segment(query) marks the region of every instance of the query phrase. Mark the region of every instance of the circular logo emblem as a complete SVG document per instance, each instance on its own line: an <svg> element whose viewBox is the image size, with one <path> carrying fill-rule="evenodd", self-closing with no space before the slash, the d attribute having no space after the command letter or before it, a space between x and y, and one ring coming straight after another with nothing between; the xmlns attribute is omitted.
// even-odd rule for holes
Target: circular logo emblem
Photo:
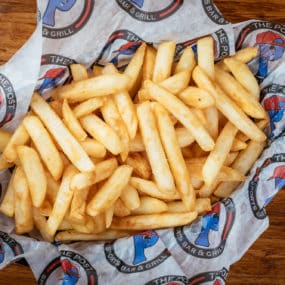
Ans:
<svg viewBox="0 0 285 285"><path fill-rule="evenodd" d="M1 127L8 122L12 120L15 114L17 105L17 100L15 92L13 87L11 83L8 78L4 75L0 73L0 127Z"/></svg>
<svg viewBox="0 0 285 285"><path fill-rule="evenodd" d="M277 192L285 186L285 168L284 164L285 160L285 153L278 153L280 154L275 154L271 157L266 159L261 166L256 169L255 174L249 183L248 188L248 192L250 204L252 211L254 215L257 219L265 219L267 215L264 207L270 202L276 193L276 191L273 196L265 192L261 193L264 195L259 195L260 197L259 202L257 195L257 190L260 180L263 183L275 183L272 185L268 185L268 187L262 187L262 191L268 189L268 191L272 190L272 186ZM271 177L264 177L267 173L271 173ZM283 163L283 165L276 166L277 163ZM262 171L267 168L266 172ZM262 198L262 196L267 198Z"/></svg>
<svg viewBox="0 0 285 285"><path fill-rule="evenodd" d="M232 198L228 198L213 206L212 210L203 216L202 219L192 226L195 227L200 228L199 234L194 234L192 233L188 235L183 226L174 229L174 235L177 242L182 249L187 253L191 255L196 257L210 259L215 258L223 253L227 238L233 225L235 217L235 207Z"/></svg>
<svg viewBox="0 0 285 285"><path fill-rule="evenodd" d="M170 256L170 252L164 247L162 247L162 243L158 243L159 237L155 231L151 230L152 231L146 231L136 235L123 241L124 243L128 242L128 245L124 244L124 247L121 244L121 240L114 241L105 243L104 248L105 254L107 261L119 271L123 273L135 273L149 270L161 264ZM128 248L128 257L123 257L126 255L124 250L121 248ZM157 253L159 250L160 252L157 256Z"/></svg>
<svg viewBox="0 0 285 285"><path fill-rule="evenodd" d="M215 23L221 25L225 25L229 23L223 16L219 11L215 5L214 5L212 0L202 0L202 4L205 12L209 18L210 19Z"/></svg>
<svg viewBox="0 0 285 285"><path fill-rule="evenodd" d="M96 271L92 266L87 259L86 259L81 255L71 251L67 251L63 250L61 253L61 257L56 258L49 263L43 271L39 277L38 282L39 285L43 285L48 283L51 284L58 284L60 278L62 280L62 284L67 285L75 285L79 280L81 285L82 284L94 285L98 284L98 277Z"/></svg>
<svg viewBox="0 0 285 285"><path fill-rule="evenodd" d="M162 6L157 8L158 10L154 11L150 11L146 8L154 6L153 1L141 0L116 0L119 6L124 10L132 17L139 21L148 22L153 22L162 20L168 17L177 11L183 4L183 0L174 0L160 1L156 1L155 4L156 5Z"/></svg>
<svg viewBox="0 0 285 285"><path fill-rule="evenodd" d="M48 38L55 39L63 38L71 36L76 33L85 26L91 15L94 6L95 0L86 0L82 1L72 0L49 0L48 2L42 18L43 22L43 36Z"/></svg>
<svg viewBox="0 0 285 285"><path fill-rule="evenodd" d="M197 285L204 284L210 282L214 282L209 284L218 285L224 285L227 277L228 271L226 268L222 268L222 269L218 271L206 272L199 274L195 276L190 279L188 284L191 285Z"/></svg>
<svg viewBox="0 0 285 285"><path fill-rule="evenodd" d="M186 276L185 276L168 275L164 276L161 276L150 281L144 284L147 285L187 285L189 284Z"/></svg>
<svg viewBox="0 0 285 285"><path fill-rule="evenodd" d="M7 234L1 231L0 232L0 264L5 261L5 257L10 256L14 257L16 256L24 253L22 246L14 239Z"/></svg>

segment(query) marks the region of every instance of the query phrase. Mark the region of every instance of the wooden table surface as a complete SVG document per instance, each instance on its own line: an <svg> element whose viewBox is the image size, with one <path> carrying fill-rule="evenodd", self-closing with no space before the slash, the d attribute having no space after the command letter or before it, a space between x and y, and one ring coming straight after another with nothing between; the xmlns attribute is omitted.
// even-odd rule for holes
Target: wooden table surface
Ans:
<svg viewBox="0 0 285 285"><path fill-rule="evenodd" d="M277 285L285 284L285 209L284 205L285 197L285 192L283 189L278 195L270 204L266 209L270 217L270 228L258 239L241 260L232 266L228 277L227 284L232 285L248 284ZM36 6L36 0L0 0L0 64L4 63L16 52L32 33L35 27L36 20L35 16ZM216 0L215 2L228 20L234 23L253 18L271 21L279 23L285 24L285 0ZM0 285L16 285L37 284L29 268L21 265L13 264L0 271Z"/></svg>

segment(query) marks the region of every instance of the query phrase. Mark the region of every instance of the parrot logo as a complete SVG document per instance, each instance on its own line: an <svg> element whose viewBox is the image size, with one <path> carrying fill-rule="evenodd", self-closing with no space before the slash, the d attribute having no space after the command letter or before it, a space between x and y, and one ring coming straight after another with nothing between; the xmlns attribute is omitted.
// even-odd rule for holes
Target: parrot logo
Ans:
<svg viewBox="0 0 285 285"><path fill-rule="evenodd" d="M58 10L64 12L68 11L73 7L76 2L76 0L50 0L48 3L48 4L43 17L43 24L48 26L53 27L55 26L55 18L56 10Z"/></svg>
<svg viewBox="0 0 285 285"><path fill-rule="evenodd" d="M72 264L69 260L65 259L61 261L61 266L63 270L64 274L64 277L62 281L62 285L75 285L78 281L80 277L79 273L79 269L76 265Z"/></svg>
<svg viewBox="0 0 285 285"><path fill-rule="evenodd" d="M268 32L264 32L257 34L256 39L256 44L259 48L260 53L259 62L259 67L258 72L256 76L261 80L265 78L268 74L268 65L270 61L275 61L279 60L283 56L285 49L285 41L283 37L282 37L277 33L270 31L266 31Z"/></svg>
<svg viewBox="0 0 285 285"><path fill-rule="evenodd" d="M134 247L135 251L133 263L135 265L140 263L146 261L145 250L147 248L154 246L157 242L159 238L156 232L152 231L146 231L144 232L143 232L134 236L133 235Z"/></svg>
<svg viewBox="0 0 285 285"><path fill-rule="evenodd" d="M140 8L142 8L144 4L144 0L131 0L132 3L136 5Z"/></svg>
<svg viewBox="0 0 285 285"><path fill-rule="evenodd" d="M274 95L269 98L265 99L263 103L265 109L269 115L270 119L270 126L271 130L270 137L271 139L273 137L273 133L276 127L276 123L280 122L283 117L285 108L285 98L282 97L277 95Z"/></svg>
<svg viewBox="0 0 285 285"><path fill-rule="evenodd" d="M0 264L3 262L5 257L4 245L0 240Z"/></svg>
<svg viewBox="0 0 285 285"><path fill-rule="evenodd" d="M202 227L201 231L199 235L195 241L195 244L201 246L208 247L210 246L209 239L209 234L211 230L216 231L220 230L219 229L219 218L220 208L220 204L216 204L212 209L212 210L205 215L202 220Z"/></svg>

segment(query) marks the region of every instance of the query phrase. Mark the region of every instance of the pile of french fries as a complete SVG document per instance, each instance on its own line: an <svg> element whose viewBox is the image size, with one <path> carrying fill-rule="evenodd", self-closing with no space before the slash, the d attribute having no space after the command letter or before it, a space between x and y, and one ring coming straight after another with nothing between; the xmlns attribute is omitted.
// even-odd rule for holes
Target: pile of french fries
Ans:
<svg viewBox="0 0 285 285"><path fill-rule="evenodd" d="M157 49L142 43L123 72L118 71L112 63L102 67L95 66L91 72L78 63L70 66L74 81L70 84L57 88L50 93L52 100L48 104L37 92L33 95L28 114L13 134L0 130L0 170L15 166L0 209L5 215L15 218L16 234L30 233L35 226L46 241L99 240L113 239L131 235L137 231L180 226L191 223L199 215L211 210L211 204L229 195L241 182L264 148L266 137L262 131L269 121L267 115L259 102L259 88L255 78L245 64L258 54L257 48L247 48L215 64L213 37L205 37L197 41L197 60L190 47L184 50L178 62L174 62L175 42L162 42Z"/></svg>

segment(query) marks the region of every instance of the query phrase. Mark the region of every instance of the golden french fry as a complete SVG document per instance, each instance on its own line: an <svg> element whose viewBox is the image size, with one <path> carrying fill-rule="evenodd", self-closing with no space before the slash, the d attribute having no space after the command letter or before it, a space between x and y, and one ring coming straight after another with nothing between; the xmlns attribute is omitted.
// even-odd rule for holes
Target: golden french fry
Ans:
<svg viewBox="0 0 285 285"><path fill-rule="evenodd" d="M128 184L123 190L121 194L120 198L126 207L130 210L134 210L140 206L140 198L136 189L132 186Z"/></svg>
<svg viewBox="0 0 285 285"><path fill-rule="evenodd" d="M40 232L45 241L50 242L54 241L52 235L51 237L47 230L47 222L46 218L42 215L41 215L40 211L36 208L33 208L33 220L36 227Z"/></svg>
<svg viewBox="0 0 285 285"><path fill-rule="evenodd" d="M203 181L202 180L195 177L191 177L191 183L194 189L196 190L201 188L203 184Z"/></svg>
<svg viewBox="0 0 285 285"><path fill-rule="evenodd" d="M0 155L0 171L3 170L10 168L10 167L14 166L14 161L12 164L11 162L7 162L7 161L3 155Z"/></svg>
<svg viewBox="0 0 285 285"><path fill-rule="evenodd" d="M197 215L202 214L211 210L211 202L209 198L197 198L195 204L195 211L199 214ZM174 202L169 202L167 203L168 209L168 213L182 213L189 212L183 203L184 202L178 201L172 201Z"/></svg>
<svg viewBox="0 0 285 285"><path fill-rule="evenodd" d="M142 153L131 153L127 158L125 162L125 164L130 165L132 168L133 166L133 173L139 177L143 178L144 179L150 179L152 174L151 168L147 159Z"/></svg>
<svg viewBox="0 0 285 285"><path fill-rule="evenodd" d="M191 73L188 71L182 71L162 81L159 85L164 88L170 92L174 94L178 94L184 90L188 85L190 80Z"/></svg>
<svg viewBox="0 0 285 285"><path fill-rule="evenodd" d="M114 213L114 205L113 205L109 207L110 208L106 210L105 215L105 220L106 228L108 229L110 226L111 225Z"/></svg>
<svg viewBox="0 0 285 285"><path fill-rule="evenodd" d="M72 64L68 67L70 67L72 77L75 82L83 80L88 79L88 75L87 70L82 64Z"/></svg>
<svg viewBox="0 0 285 285"><path fill-rule="evenodd" d="M200 188L198 193L200 198L206 198L210 197L220 182L219 180L214 180L210 186L209 184L209 186L205 184Z"/></svg>
<svg viewBox="0 0 285 285"><path fill-rule="evenodd" d="M76 190L82 190L96 183L96 176L95 172L85 172L83 173L78 173L73 176L71 180L70 185L71 189Z"/></svg>
<svg viewBox="0 0 285 285"><path fill-rule="evenodd" d="M193 52L192 48L188 47L186 47L183 52L175 68L174 74L178 73L182 71L187 71L191 73L196 64L194 52Z"/></svg>
<svg viewBox="0 0 285 285"><path fill-rule="evenodd" d="M103 67L101 66L94 65L92 69L93 71L94 76L97 76L95 77L102 75L102 71Z"/></svg>
<svg viewBox="0 0 285 285"><path fill-rule="evenodd" d="M71 231L67 231L59 232L56 236L56 240L64 242L65 241L82 241L111 240L117 239L130 236L131 234L130 232L126 231L107 230L107 231L101 233L93 234L86 234L77 232L73 230L69 230Z"/></svg>
<svg viewBox="0 0 285 285"><path fill-rule="evenodd" d="M49 235L54 236L54 235L62 221L66 213L67 212L71 202L73 194L73 190L70 187L70 183L71 179L77 172L76 168L72 165L70 165L64 171L61 183L53 208L52 212L47 221L47 230L49 234Z"/></svg>
<svg viewBox="0 0 285 285"><path fill-rule="evenodd" d="M227 156L226 160L224 161L224 165L227 166L231 166L231 165L235 160L237 157L239 153L238 151L236 152L230 152Z"/></svg>
<svg viewBox="0 0 285 285"><path fill-rule="evenodd" d="M126 165L122 165L117 168L111 176L98 191L93 198L87 205L87 213L91 216L95 216L105 211L111 205L120 197L122 191L127 184L131 176L132 171L132 167Z"/></svg>
<svg viewBox="0 0 285 285"><path fill-rule="evenodd" d="M206 161L208 157L209 156L202 156L200 157L194 157L186 159L186 163L191 164L204 164ZM227 156L223 164L223 165L228 166L232 164L232 163L236 158L238 154L238 152L230 152Z"/></svg>
<svg viewBox="0 0 285 285"><path fill-rule="evenodd" d="M85 139L85 140L80 143L83 148L88 155L93 158L101 158L105 157L106 153L106 149L103 144L100 143L94 139L88 138Z"/></svg>
<svg viewBox="0 0 285 285"><path fill-rule="evenodd" d="M233 141L232 148L231 146L231 151L239 151L245 149L247 146L248 145L244 142L236 138Z"/></svg>
<svg viewBox="0 0 285 285"><path fill-rule="evenodd" d="M10 132L0 129L0 152L4 152L3 151L8 143L12 136L12 134Z"/></svg>
<svg viewBox="0 0 285 285"><path fill-rule="evenodd" d="M102 69L102 74L105 75L115 74L120 73L113 63L109 62L111 63L107 63Z"/></svg>
<svg viewBox="0 0 285 285"><path fill-rule="evenodd" d="M39 95L35 93L32 98L31 105L32 110L38 115L46 127L47 128L68 158L80 171L90 171L94 170L94 164L78 142L68 130L60 119L43 99Z"/></svg>
<svg viewBox="0 0 285 285"><path fill-rule="evenodd" d="M148 80L147 84L151 97L156 100L160 103L181 122L190 132L202 148L203 150L208 151L212 150L214 146L214 142L204 127L199 121L192 111L182 102L174 95L168 92L164 89Z"/></svg>
<svg viewBox="0 0 285 285"><path fill-rule="evenodd" d="M216 87L198 65L193 72L193 78L197 85L201 88L206 90L215 98L217 107L228 119L230 121L240 130L250 138L257 141L262 141L266 140L265 134L260 130L258 128L244 113L231 99L227 97L221 89L217 85Z"/></svg>
<svg viewBox="0 0 285 285"><path fill-rule="evenodd" d="M51 214L52 210L52 206L49 200L44 200L44 201L41 206L37 208L40 214L44 216L49 216Z"/></svg>
<svg viewBox="0 0 285 285"><path fill-rule="evenodd" d="M28 116L22 121L25 127L40 155L45 165L55 180L57 180L61 177L63 170L63 162L60 155L51 138L49 134L39 119L35 116Z"/></svg>
<svg viewBox="0 0 285 285"><path fill-rule="evenodd" d="M84 129L94 138L99 142L104 145L106 149L110 151L112 154L116 155L122 152L123 148L122 142L116 132L108 125L101 119L97 116L93 114L91 114L80 118L80 121Z"/></svg>
<svg viewBox="0 0 285 285"><path fill-rule="evenodd" d="M114 205L114 216L119 217L124 217L130 215L131 213L130 209L126 207L126 206L122 201L119 197L119 200L118 198Z"/></svg>
<svg viewBox="0 0 285 285"><path fill-rule="evenodd" d="M176 46L174 42L168 41L170 42L166 42L162 43L158 46L153 73L153 77L152 78L153 82L158 83L159 83L169 77L171 73L172 64L174 59L175 47Z"/></svg>
<svg viewBox="0 0 285 285"><path fill-rule="evenodd" d="M175 227L185 225L195 220L197 216L197 212L190 212L188 213L166 213L156 214L144 215L132 216L121 218L114 218L110 229L141 230L145 230L162 228Z"/></svg>
<svg viewBox="0 0 285 285"><path fill-rule="evenodd" d="M155 65L156 51L153 47L149 46L147 46L145 51L145 55L142 70L142 80L152 79L154 66Z"/></svg>
<svg viewBox="0 0 285 285"><path fill-rule="evenodd" d="M14 215L14 208L15 194L14 196L15 191L13 185L13 180L16 168L15 168L12 175L11 175L6 191L5 195L1 203L0 207L0 211L9 217L13 217Z"/></svg>
<svg viewBox="0 0 285 285"><path fill-rule="evenodd" d="M167 212L168 208L166 203L156 198L150 197L141 197L140 200L140 205L136 209L132 210L131 214L134 215L135 215L156 214L164 212Z"/></svg>
<svg viewBox="0 0 285 285"><path fill-rule="evenodd" d="M101 98L95 98L97 97L84 101L76 106L73 110L74 115L78 118L84 116L88 115L96 110L102 106L104 102L104 99L100 97Z"/></svg>
<svg viewBox="0 0 285 285"><path fill-rule="evenodd" d="M15 229L17 234L21 234L30 232L33 228L34 222L33 224L32 203L28 184L27 179L22 167L17 167L14 174L13 183L14 192L15 198L14 196L15 210Z"/></svg>
<svg viewBox="0 0 285 285"><path fill-rule="evenodd" d="M55 180L54 179L49 172L46 172L47 184L46 198L53 204L55 202L59 187L60 187L60 182Z"/></svg>
<svg viewBox="0 0 285 285"><path fill-rule="evenodd" d="M224 62L229 69L240 84L254 96L255 99L259 101L260 93L260 89L257 81L255 77L250 70L248 66L244 63L232 57L233 58L228 58L224 59Z"/></svg>
<svg viewBox="0 0 285 285"><path fill-rule="evenodd" d="M206 117L204 113L201 109L190 108L190 109L194 114L203 126L206 127L207 125L207 121Z"/></svg>
<svg viewBox="0 0 285 285"><path fill-rule="evenodd" d="M258 47L254 46L255 47L247 47L240 50L236 52L233 56L235 59L240 61L244 63L246 63L250 61L255 58L259 54L259 50Z"/></svg>
<svg viewBox="0 0 285 285"><path fill-rule="evenodd" d="M59 231L63 230L62 231L70 230L72 229L72 225L65 219L63 219L63 220L59 226L58 229Z"/></svg>
<svg viewBox="0 0 285 285"><path fill-rule="evenodd" d="M179 192L183 202L189 211L194 208L195 200L195 193L191 183L189 174L182 154L179 146L175 131L167 112L159 103L154 103L154 110L161 140L166 153L167 159L171 169L175 182L177 191Z"/></svg>
<svg viewBox="0 0 285 285"><path fill-rule="evenodd" d="M92 217L92 218L94 222L95 230L94 228L93 233L100 233L105 231L106 230L106 226L105 215L106 214L102 213L96 216L97 217Z"/></svg>
<svg viewBox="0 0 285 285"><path fill-rule="evenodd" d="M36 151L32 148L27 146L17 146L16 150L27 179L30 191L33 204L36 207L40 207L44 200L46 194L47 184L47 180L45 172L39 156Z"/></svg>
<svg viewBox="0 0 285 285"><path fill-rule="evenodd" d="M218 111L216 107L214 106L210 106L212 107L209 107L204 110L204 114L206 118L206 128L209 133L214 140L216 140L218 136L219 128L219 120Z"/></svg>
<svg viewBox="0 0 285 285"><path fill-rule="evenodd" d="M253 95L246 90L231 74L224 71L216 67L216 79L218 83L225 93L230 96L245 113L250 116L254 118L261 119L266 118L267 114L260 103L256 99Z"/></svg>
<svg viewBox="0 0 285 285"><path fill-rule="evenodd" d="M214 42L213 37L209 36L199 39L197 43L198 65L200 66L211 80L215 80L214 60Z"/></svg>
<svg viewBox="0 0 285 285"><path fill-rule="evenodd" d="M64 86L60 90L59 96L63 99L67 99L71 102L81 102L90 98L104 96L116 93L127 88L129 84L129 77L123 74L114 74L112 75L102 75L77 82Z"/></svg>
<svg viewBox="0 0 285 285"><path fill-rule="evenodd" d="M56 100L49 103L50 106L61 119L62 117L62 107L63 101L61 100Z"/></svg>
<svg viewBox="0 0 285 285"><path fill-rule="evenodd" d="M28 142L29 138L29 135L23 125L21 124L15 131L12 135L8 143L3 151L3 156L7 162L15 162L17 158L16 146L20 145L24 145Z"/></svg>
<svg viewBox="0 0 285 285"><path fill-rule="evenodd" d="M144 102L138 106L137 111L139 122L140 129L145 147L148 159L156 182L161 192L169 193L173 193L175 189L174 181L167 160L160 140L159 133L157 129L155 119L151 109L151 106L149 102Z"/></svg>
<svg viewBox="0 0 285 285"><path fill-rule="evenodd" d="M218 137L214 148L210 153L203 167L203 179L205 182L206 186L210 186L214 181L218 175L218 174L226 159L226 158L230 151L234 140L234 138L237 132L237 129L232 123L228 122L223 129Z"/></svg>
<svg viewBox="0 0 285 285"><path fill-rule="evenodd" d="M78 232L87 234L94 233L95 230L99 232L104 230L103 228L102 230L95 226L95 222L92 217L87 216L86 215L84 220L85 220L84 224L75 223L70 220L69 221L71 224L73 229L77 231Z"/></svg>

